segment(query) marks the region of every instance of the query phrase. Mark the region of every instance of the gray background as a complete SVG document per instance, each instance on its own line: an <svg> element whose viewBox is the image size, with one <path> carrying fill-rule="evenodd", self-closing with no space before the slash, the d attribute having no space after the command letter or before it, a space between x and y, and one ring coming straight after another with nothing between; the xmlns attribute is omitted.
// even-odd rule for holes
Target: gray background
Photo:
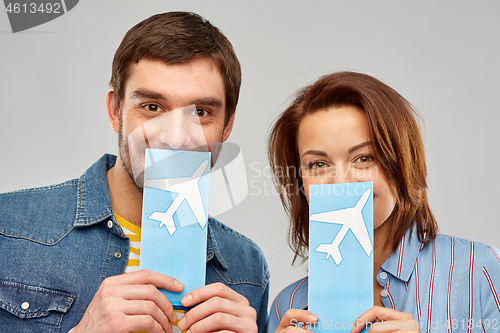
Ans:
<svg viewBox="0 0 500 333"><path fill-rule="evenodd" d="M105 152L117 153L117 137L108 124L104 103L111 71L112 57L126 31L141 20L155 13L174 10L194 11L209 19L222 30L233 44L242 64L243 81L234 130L229 140L241 146L249 180L249 195L243 203L218 218L226 224L256 241L266 255L271 271L271 300L285 286L306 274L307 265L291 267L292 254L286 243L287 220L272 185L266 155L266 138L271 124L290 101L293 92L323 74L338 70L356 70L375 76L396 89L418 109L424 119L430 203L443 233L477 240L500 247L498 218L496 210L500 204L499 150L500 44L500 5L499 1L274 1L96 1L82 0L73 10L55 20L22 33L12 34L5 10L0 8L0 113L0 192L57 183L78 177Z"/></svg>

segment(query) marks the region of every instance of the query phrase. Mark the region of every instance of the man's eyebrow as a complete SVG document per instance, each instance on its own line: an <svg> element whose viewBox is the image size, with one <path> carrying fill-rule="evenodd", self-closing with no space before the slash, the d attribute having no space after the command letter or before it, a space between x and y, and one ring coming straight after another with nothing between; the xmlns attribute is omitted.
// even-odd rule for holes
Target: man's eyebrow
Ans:
<svg viewBox="0 0 500 333"><path fill-rule="evenodd" d="M156 99L160 99L164 100L166 99L162 94L152 91L143 89L139 89L137 90L132 92L131 95L132 98L143 98Z"/></svg>
<svg viewBox="0 0 500 333"><path fill-rule="evenodd" d="M354 146L349 149L348 152L349 154L357 150L369 145L373 144L373 142L371 141L368 141L364 142L360 144Z"/></svg>
<svg viewBox="0 0 500 333"><path fill-rule="evenodd" d="M223 107L223 102L219 98L207 97L209 98L204 98L196 99L191 102L191 104L200 105L204 105L216 107Z"/></svg>
<svg viewBox="0 0 500 333"><path fill-rule="evenodd" d="M303 155L302 153L301 159L302 158L306 155L311 154L309 155L314 155L327 157L327 155L324 151L314 150L310 150L306 151Z"/></svg>
<svg viewBox="0 0 500 333"><path fill-rule="evenodd" d="M144 89L139 89L132 92L131 95L132 98L142 98L162 100L168 100L165 96L159 93L152 91ZM223 107L223 103L221 99L213 97L209 97L205 98L198 98L191 101L188 105L204 105L216 107Z"/></svg>

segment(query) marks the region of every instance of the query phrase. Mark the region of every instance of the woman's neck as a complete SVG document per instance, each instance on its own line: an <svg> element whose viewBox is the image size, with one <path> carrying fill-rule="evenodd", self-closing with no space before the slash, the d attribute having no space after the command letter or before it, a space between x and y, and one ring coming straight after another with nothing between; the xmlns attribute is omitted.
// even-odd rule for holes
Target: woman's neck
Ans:
<svg viewBox="0 0 500 333"><path fill-rule="evenodd" d="M381 266L389 257L393 251L393 243L391 229L393 224L391 220L392 215L380 226L374 230L374 274L377 274ZM389 242L386 241L389 240Z"/></svg>
<svg viewBox="0 0 500 333"><path fill-rule="evenodd" d="M373 271L374 285L374 305L383 306L380 293L384 288L378 283L377 278L381 265L387 260L392 253L392 241L386 242L390 236L391 221L387 220L381 226L374 231L374 260L373 265L374 273Z"/></svg>

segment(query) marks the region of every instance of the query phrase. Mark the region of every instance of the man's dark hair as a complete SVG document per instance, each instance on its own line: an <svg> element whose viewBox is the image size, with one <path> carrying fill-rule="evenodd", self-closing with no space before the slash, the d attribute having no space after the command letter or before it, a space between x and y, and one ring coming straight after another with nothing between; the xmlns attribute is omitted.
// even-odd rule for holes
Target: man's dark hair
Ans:
<svg viewBox="0 0 500 333"><path fill-rule="evenodd" d="M141 59L160 60L168 64L179 64L186 63L196 58L211 58L217 65L223 79L226 99L225 122L227 123L235 111L238 99L241 82L241 71L239 62L231 44L218 28L214 27L209 21L194 13L188 12L170 12L155 15L137 24L127 32L115 54L112 67L112 73L110 85L114 87L115 101L118 107L123 99L125 84L130 75L131 64L137 64Z"/></svg>

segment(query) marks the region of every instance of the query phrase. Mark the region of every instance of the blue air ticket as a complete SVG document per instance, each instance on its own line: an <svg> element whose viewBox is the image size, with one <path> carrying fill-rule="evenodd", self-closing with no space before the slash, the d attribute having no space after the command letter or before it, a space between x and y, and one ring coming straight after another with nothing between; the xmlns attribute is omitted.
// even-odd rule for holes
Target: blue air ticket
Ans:
<svg viewBox="0 0 500 333"><path fill-rule="evenodd" d="M373 306L373 182L362 182L360 183L311 185L309 190L310 220L309 247L309 267L308 300L309 310L319 317L319 322L309 328L316 332L325 331L348 332L356 322L357 317Z"/></svg>
<svg viewBox="0 0 500 333"><path fill-rule="evenodd" d="M144 193L143 206L140 267L165 274L174 277L183 283L185 287L182 293L176 293L164 290L162 292L176 308L182 308L180 300L188 292L205 285L206 253L209 188L209 181L211 157L210 152L146 149L146 156L144 178Z"/></svg>

